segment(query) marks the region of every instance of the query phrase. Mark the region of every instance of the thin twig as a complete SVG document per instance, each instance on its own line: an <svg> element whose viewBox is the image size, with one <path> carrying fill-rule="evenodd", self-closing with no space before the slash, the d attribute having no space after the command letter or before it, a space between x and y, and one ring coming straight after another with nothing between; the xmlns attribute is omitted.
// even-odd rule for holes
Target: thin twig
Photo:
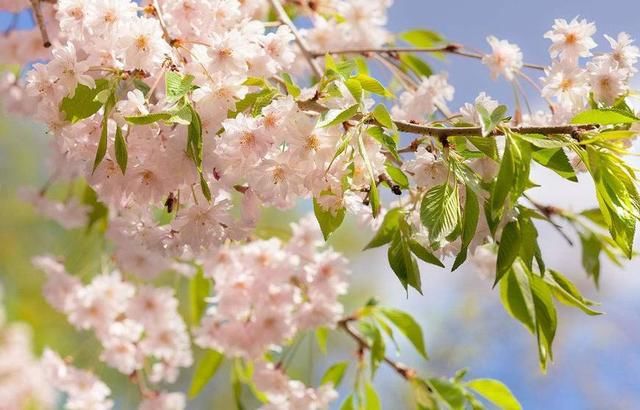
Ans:
<svg viewBox="0 0 640 410"><path fill-rule="evenodd" d="M371 350L371 345L356 331L351 326L349 323L357 319L350 317L342 320L338 323L339 328L356 341L360 349ZM414 369L410 368L403 364L393 360L387 356L384 356L382 360L392 368L402 377L407 380L411 380L416 377L417 373Z"/></svg>
<svg viewBox="0 0 640 410"><path fill-rule="evenodd" d="M158 0L153 0L152 3L153 3L152 8L153 8L152 13L158 20L160 25L163 32L163 36L168 44L173 45L173 39L170 35L165 21L163 17L162 11L158 2Z"/></svg>
<svg viewBox="0 0 640 410"><path fill-rule="evenodd" d="M297 43L300 48L303 55L308 62L315 75L319 78L323 77L323 72L318 63L314 60L314 56L306 42L299 32L296 27L287 14L280 1L281 0L270 0L271 4L278 16L278 18L281 22L289 27L293 34Z"/></svg>
<svg viewBox="0 0 640 410"><path fill-rule="evenodd" d="M318 52L311 54L315 57L320 57L326 54L331 54L335 55L344 54L360 54L364 55L369 54L390 54L390 55L402 53L446 53L480 60L485 56L482 54L464 50L463 46L456 44L449 44L439 47L420 48L416 47L395 47L373 48L350 49L332 50L322 52ZM529 68L537 70L543 70L546 68L542 65L536 64L524 63L523 66Z"/></svg>
<svg viewBox="0 0 640 410"><path fill-rule="evenodd" d="M543 205L534 200L524 193L523 196L545 217L547 222L549 222L559 233L568 243L571 246L575 245L570 237L563 231L562 227L551 219L552 216L560 213L558 209L552 206L547 205Z"/></svg>
<svg viewBox="0 0 640 410"><path fill-rule="evenodd" d="M30 0L32 7L33 12L35 16L35 19L40 31L43 42L43 47L47 48L51 47L51 43L47 32L41 8L41 0Z"/></svg>

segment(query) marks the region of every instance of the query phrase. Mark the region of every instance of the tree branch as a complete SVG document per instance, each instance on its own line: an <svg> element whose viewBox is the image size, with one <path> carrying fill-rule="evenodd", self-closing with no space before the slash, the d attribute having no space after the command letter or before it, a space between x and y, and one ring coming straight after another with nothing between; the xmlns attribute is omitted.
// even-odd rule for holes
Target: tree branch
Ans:
<svg viewBox="0 0 640 410"><path fill-rule="evenodd" d="M43 47L47 48L51 47L51 43L47 32L44 20L42 13L41 4L41 0L30 0L35 18L36 23L39 28L43 42Z"/></svg>
<svg viewBox="0 0 640 410"><path fill-rule="evenodd" d="M334 50L330 50L323 52L317 52L312 54L313 57L320 57L326 54L340 55L341 54L384 54L391 55L403 53L446 53L480 60L484 57L481 53L476 53L464 50L464 47L458 44L448 44L440 47L423 48L409 47L396 47L374 48L350 49ZM524 63L523 67L539 70L543 70L546 68L543 65Z"/></svg>
<svg viewBox="0 0 640 410"><path fill-rule="evenodd" d="M296 27L287 14L280 1L281 0L270 0L270 2L275 11L278 16L278 18L281 22L289 27L293 34L297 43L300 48L303 55L308 62L315 75L320 79L323 75L323 71L314 59L313 53L311 53L309 46L299 32Z"/></svg>
<svg viewBox="0 0 640 410"><path fill-rule="evenodd" d="M371 345L366 341L362 335L361 335L350 326L350 322L357 320L353 317L349 317L341 320L338 324L339 328L356 341L360 349L371 350ZM397 373L406 380L410 380L416 377L417 373L414 369L410 368L403 364L393 360L387 356L384 356L383 361L392 368Z"/></svg>

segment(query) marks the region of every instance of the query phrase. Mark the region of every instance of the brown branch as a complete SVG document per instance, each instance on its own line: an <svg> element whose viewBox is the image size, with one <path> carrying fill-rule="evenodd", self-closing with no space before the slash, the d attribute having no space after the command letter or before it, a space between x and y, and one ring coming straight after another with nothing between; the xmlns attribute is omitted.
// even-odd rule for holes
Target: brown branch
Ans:
<svg viewBox="0 0 640 410"><path fill-rule="evenodd" d="M51 47L51 43L47 32L44 20L42 13L41 4L41 0L30 0L37 25L39 28L43 42L43 47L47 48Z"/></svg>
<svg viewBox="0 0 640 410"><path fill-rule="evenodd" d="M313 53L311 53L309 46L299 32L296 27L287 14L280 1L281 0L270 0L270 2L275 11L278 16L278 18L281 22L289 27L293 34L297 43L300 48L302 53L315 75L320 79L323 75L323 71L319 65L314 59Z"/></svg>
<svg viewBox="0 0 640 410"><path fill-rule="evenodd" d="M464 50L464 47L458 44L449 44L439 47L420 48L414 47L394 47L372 48L351 49L331 50L323 52L317 52L312 54L313 57L320 57L326 54L340 55L341 54L361 54L366 56L368 54L384 54L391 55L403 53L444 53L481 60L484 56L482 54ZM539 70L544 70L545 66L536 64L524 63L523 67Z"/></svg>
<svg viewBox="0 0 640 410"><path fill-rule="evenodd" d="M357 320L353 317L348 317L338 322L338 327L358 343L359 350L371 350L372 348L370 344L365 339L365 338L352 328L350 324L351 322ZM410 368L403 364L393 360L387 356L383 356L383 361L392 368L397 373L406 380L411 380L416 377L417 373L414 369Z"/></svg>
<svg viewBox="0 0 640 410"><path fill-rule="evenodd" d="M567 235L559 224L552 220L552 216L557 215L561 215L562 211L554 206L546 205L541 204L531 198L527 194L523 194L524 197L544 216L546 221L551 224L558 233L567 241L570 246L574 246L572 239Z"/></svg>

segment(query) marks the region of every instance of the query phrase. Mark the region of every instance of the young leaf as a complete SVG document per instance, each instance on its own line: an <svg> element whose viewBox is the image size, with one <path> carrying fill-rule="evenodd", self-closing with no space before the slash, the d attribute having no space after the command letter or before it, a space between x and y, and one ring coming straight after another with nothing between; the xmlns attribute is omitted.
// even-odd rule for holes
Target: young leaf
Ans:
<svg viewBox="0 0 640 410"><path fill-rule="evenodd" d="M97 148L93 166L93 173L95 171L105 157L107 151L108 129L107 125L108 119L106 116L102 122L102 126L100 139Z"/></svg>
<svg viewBox="0 0 640 410"><path fill-rule="evenodd" d="M126 121L136 125L146 125L169 119L171 118L173 114L169 112L159 112L157 113L150 113L145 115L135 116L129 116L125 117Z"/></svg>
<svg viewBox="0 0 640 410"><path fill-rule="evenodd" d="M448 380L440 378L430 378L428 381L432 388L439 395L442 400L446 402L451 409L464 409L465 397L465 392L461 386Z"/></svg>
<svg viewBox="0 0 640 410"><path fill-rule="evenodd" d="M358 74L355 78L361 85L363 89L372 93L385 97L390 98L394 95L389 91L376 79L367 75L363 74Z"/></svg>
<svg viewBox="0 0 640 410"><path fill-rule="evenodd" d="M324 128L340 124L354 117L358 112L360 107L358 103L351 106L341 111L333 110L330 114L325 117L323 121L318 124L318 128Z"/></svg>
<svg viewBox="0 0 640 410"><path fill-rule="evenodd" d="M325 372L321 379L321 385L331 383L336 389L340 384L349 365L349 361L343 361L334 364Z"/></svg>
<svg viewBox="0 0 640 410"><path fill-rule="evenodd" d="M600 270L600 255L602 248L602 244L596 235L592 233L588 233L584 234L579 234L582 246L582 264L588 276L592 277L597 288L599 284Z"/></svg>
<svg viewBox="0 0 640 410"><path fill-rule="evenodd" d="M459 198L457 191L448 183L433 187L425 194L422 200L420 212L420 217L423 224L428 230L430 239L434 241L438 240L448 235L455 229L459 222L460 216Z"/></svg>
<svg viewBox="0 0 640 410"><path fill-rule="evenodd" d="M406 31L399 34L399 38L416 47L431 47L435 45L444 41L444 38L438 33L433 31L418 29Z"/></svg>
<svg viewBox="0 0 640 410"><path fill-rule="evenodd" d="M541 165L553 171L562 177L573 182L578 182L574 169L562 148L545 148L532 151L532 159Z"/></svg>
<svg viewBox="0 0 640 410"><path fill-rule="evenodd" d="M198 324L206 308L206 299L209 295L211 290L211 280L204 277L203 271L200 267L194 276L189 281L190 318L190 323L194 325Z"/></svg>
<svg viewBox="0 0 640 410"><path fill-rule="evenodd" d="M602 313L592 309L591 307L595 303L587 299L582 296L577 288L570 280L554 270L550 270L544 278L546 283L550 285L553 292L557 300L566 305L576 307L580 309L585 313L589 315L600 315Z"/></svg>
<svg viewBox="0 0 640 410"><path fill-rule="evenodd" d="M75 123L81 120L89 117L96 113L105 103L95 99L98 95L109 88L109 81L102 79L98 79L96 82L96 87L92 89L84 85L80 84L76 87L75 93L73 97L64 97L60 105L60 111L65 114L65 120Z"/></svg>
<svg viewBox="0 0 640 410"><path fill-rule="evenodd" d="M193 84L195 77L191 75L182 76L176 72L168 71L165 75L165 85L166 97L168 101L173 102L177 101L186 95L196 87Z"/></svg>
<svg viewBox="0 0 640 410"><path fill-rule="evenodd" d="M320 227L323 234L325 240L327 240L332 233L338 228L339 228L343 221L346 213L344 207L336 211L335 214L328 210L326 210L319 204L315 198L314 198L313 202L315 215Z"/></svg>
<svg viewBox="0 0 640 410"><path fill-rule="evenodd" d="M516 221L512 221L505 226L502 233L498 250L496 276L494 284L494 287L507 272L511 267L518 256L520 250L521 238L519 226Z"/></svg>
<svg viewBox="0 0 640 410"><path fill-rule="evenodd" d="M127 144L123 136L121 127L118 125L116 129L115 142L114 146L116 158L116 160L124 176L127 167L128 157Z"/></svg>
<svg viewBox="0 0 640 410"><path fill-rule="evenodd" d="M599 124L604 125L625 124L629 124L638 121L638 118L628 113L613 109L591 109L578 114L570 121L574 124Z"/></svg>
<svg viewBox="0 0 640 410"><path fill-rule="evenodd" d="M366 410L381 410L382 408L380 400L378 395L375 389L371 383L367 382L365 385L365 392Z"/></svg>
<svg viewBox="0 0 640 410"><path fill-rule="evenodd" d="M425 346L422 330L420 326L411 315L396 309L390 308L381 308L381 311L386 318L410 341L423 358L427 359L428 357Z"/></svg>
<svg viewBox="0 0 640 410"><path fill-rule="evenodd" d="M394 233L392 241L388 249L388 260L391 267L405 289L410 285L421 293L420 274L417 263L410 250L408 241L401 229L397 229Z"/></svg>
<svg viewBox="0 0 640 410"><path fill-rule="evenodd" d="M425 262L439 267L444 268L444 264L432 253L421 245L421 244L414 240L410 240L409 244L410 248L414 255Z"/></svg>
<svg viewBox="0 0 640 410"><path fill-rule="evenodd" d="M382 223L373 239L365 246L364 250L379 247L391 242L394 234L398 229L399 220L403 217L402 208L393 208L386 213Z"/></svg>
<svg viewBox="0 0 640 410"><path fill-rule="evenodd" d="M456 270L466 259L469 245L475 235L478 222L480 209L476 194L474 192L469 186L466 186L465 197L465 205L463 215L461 239L462 239L461 249L454 262L452 269L452 271Z"/></svg>
<svg viewBox="0 0 640 410"><path fill-rule="evenodd" d="M214 350L207 350L203 356L198 360L196 369L195 369L189 390L189 398L193 399L199 394L206 385L215 375L224 358L224 355Z"/></svg>
<svg viewBox="0 0 640 410"><path fill-rule="evenodd" d="M395 129L395 125L386 107L382 103L375 106L373 111L373 115L377 122L384 127L390 129Z"/></svg>
<svg viewBox="0 0 640 410"><path fill-rule="evenodd" d="M468 382L466 385L470 388L502 410L521 410L522 406L509 389L509 388L499 381L492 379L476 379Z"/></svg>

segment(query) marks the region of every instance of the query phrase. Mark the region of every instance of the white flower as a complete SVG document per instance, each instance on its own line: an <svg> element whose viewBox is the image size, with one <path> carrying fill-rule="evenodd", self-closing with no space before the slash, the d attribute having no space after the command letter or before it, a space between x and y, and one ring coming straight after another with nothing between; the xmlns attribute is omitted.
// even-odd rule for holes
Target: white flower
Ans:
<svg viewBox="0 0 640 410"><path fill-rule="evenodd" d="M415 158L408 161L403 165L403 169L408 173L418 186L423 187L427 189L445 182L448 174L448 167L445 161L437 156L438 155L428 151L424 146L420 146L415 154Z"/></svg>
<svg viewBox="0 0 640 410"><path fill-rule="evenodd" d="M624 94L629 89L626 81L628 74L627 70L619 67L617 63L605 58L597 58L588 64L589 81L596 101L603 102L608 105L613 105L618 97Z"/></svg>
<svg viewBox="0 0 640 410"><path fill-rule="evenodd" d="M559 61L561 62L554 62L553 65L545 70L546 77L542 78L543 85L542 95L547 98L555 98L559 104L569 110L574 110L581 109L586 103L590 89L587 74L585 70L569 62Z"/></svg>
<svg viewBox="0 0 640 410"><path fill-rule="evenodd" d="M612 51L610 55L612 59L616 61L621 69L626 69L631 75L638 70L634 67L640 57L640 49L636 46L631 44L635 41L626 33L622 32L618 34L617 39L615 39L607 35L605 37L611 45Z"/></svg>
<svg viewBox="0 0 640 410"><path fill-rule="evenodd" d="M493 36L489 36L487 40L492 49L492 53L486 55L482 58L482 62L490 68L492 76L495 80L499 75L504 75L507 80L513 80L514 76L523 66L523 55L518 46L505 40L500 40Z"/></svg>
<svg viewBox="0 0 640 410"><path fill-rule="evenodd" d="M399 106L393 106L392 111L393 117L401 120L421 122L428 116L434 113L439 106L444 106L446 102L453 99L454 89L448 82L446 74L436 74L423 79L417 90L413 91L407 91L400 95Z"/></svg>
<svg viewBox="0 0 640 410"><path fill-rule="evenodd" d="M544 37L549 39L553 42L549 50L552 57L556 57L573 62L577 61L579 57L586 57L591 56L590 50L598 46L592 38L596 31L596 27L594 23L583 20L578 21L577 17L568 23L565 19L556 19L551 30L545 33Z"/></svg>
<svg viewBox="0 0 640 410"><path fill-rule="evenodd" d="M184 410L186 407L186 398L184 394L175 392L174 393L162 392L152 397L144 399L137 410Z"/></svg>
<svg viewBox="0 0 640 410"><path fill-rule="evenodd" d="M170 47L163 38L163 34L157 19L143 18L139 18L130 25L129 25L125 35L121 38L120 42L124 52L125 67L132 69L141 69L153 74L160 67L164 60L166 55L170 54Z"/></svg>

